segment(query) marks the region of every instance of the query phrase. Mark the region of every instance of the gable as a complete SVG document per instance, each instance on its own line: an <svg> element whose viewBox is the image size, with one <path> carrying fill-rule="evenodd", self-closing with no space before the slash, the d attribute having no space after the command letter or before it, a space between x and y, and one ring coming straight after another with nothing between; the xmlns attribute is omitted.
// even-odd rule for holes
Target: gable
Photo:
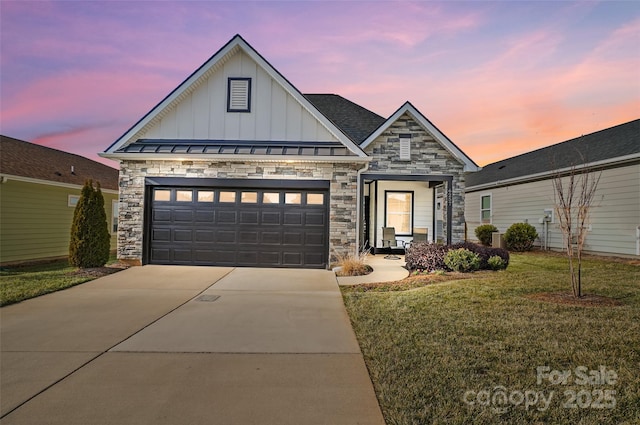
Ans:
<svg viewBox="0 0 640 425"><path fill-rule="evenodd" d="M159 104L105 151L102 156L118 158L127 153L127 147L141 140L162 141L197 141L282 142L326 142L332 144L338 143L346 147L351 156L366 157L362 150L321 113L294 87L251 47L240 36L236 36ZM238 110L237 105L243 105L243 99L230 97L229 89L242 96L242 90L248 90L247 104ZM232 84L233 80L241 84Z"/></svg>
<svg viewBox="0 0 640 425"><path fill-rule="evenodd" d="M400 152L400 134L413 133L418 129L428 134L430 139L436 144L438 148L447 153L447 157L462 165L465 172L473 171L477 171L479 167L447 137L414 107L410 102L407 102L372 133L366 139L360 146L368 153L372 150L367 148L389 131L398 133L397 148ZM417 128L408 128L406 123L410 121L416 124Z"/></svg>

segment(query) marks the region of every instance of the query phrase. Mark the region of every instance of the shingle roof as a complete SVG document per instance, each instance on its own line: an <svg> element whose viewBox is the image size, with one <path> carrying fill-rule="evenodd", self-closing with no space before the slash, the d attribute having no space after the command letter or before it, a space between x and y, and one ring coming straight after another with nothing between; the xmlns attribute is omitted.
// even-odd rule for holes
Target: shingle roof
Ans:
<svg viewBox="0 0 640 425"><path fill-rule="evenodd" d="M88 178L99 181L103 189L118 190L118 170L84 157L32 143L5 136L0 136L0 173L4 174L82 186ZM72 166L74 171L72 175Z"/></svg>
<svg viewBox="0 0 640 425"><path fill-rule="evenodd" d="M582 164L603 161L640 153L640 119L602 130L507 159L487 165L481 171L468 174L466 180L466 188L522 177L578 166Z"/></svg>
<svg viewBox="0 0 640 425"><path fill-rule="evenodd" d="M303 94L323 115L331 121L352 140L360 145L369 135L385 122L385 118L336 94Z"/></svg>

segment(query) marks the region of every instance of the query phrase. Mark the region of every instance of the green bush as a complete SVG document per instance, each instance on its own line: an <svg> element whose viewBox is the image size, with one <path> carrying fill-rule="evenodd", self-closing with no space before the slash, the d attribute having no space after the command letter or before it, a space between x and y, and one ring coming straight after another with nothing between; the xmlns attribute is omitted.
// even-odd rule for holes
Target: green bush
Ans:
<svg viewBox="0 0 640 425"><path fill-rule="evenodd" d="M458 249L453 249L447 252L444 259L446 266L454 271L461 272L469 272L480 269L480 257L476 254L464 248L460 248Z"/></svg>
<svg viewBox="0 0 640 425"><path fill-rule="evenodd" d="M534 242L538 235L535 227L527 223L515 223L509 227L505 233L504 238L506 248L511 251L522 252L531 250Z"/></svg>
<svg viewBox="0 0 640 425"><path fill-rule="evenodd" d="M483 245L487 246L491 246L492 242L492 232L498 232L498 228L491 224L486 224L478 226L475 230L475 234L478 239Z"/></svg>
<svg viewBox="0 0 640 425"><path fill-rule="evenodd" d="M503 258L497 255L494 255L489 258L487 262L490 269L493 270L500 270L504 269L508 266L507 265L503 259Z"/></svg>
<svg viewBox="0 0 640 425"><path fill-rule="evenodd" d="M109 259L110 241L103 196L99 185L94 189L92 181L88 180L83 187L80 197L74 211L69 246L69 261L72 266L83 268L100 267L105 265Z"/></svg>

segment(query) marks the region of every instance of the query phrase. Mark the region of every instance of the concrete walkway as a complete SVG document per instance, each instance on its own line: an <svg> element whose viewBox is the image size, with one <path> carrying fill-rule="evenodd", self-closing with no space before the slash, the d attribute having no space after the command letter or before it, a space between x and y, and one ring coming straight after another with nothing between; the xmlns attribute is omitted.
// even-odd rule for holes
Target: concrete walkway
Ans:
<svg viewBox="0 0 640 425"><path fill-rule="evenodd" d="M397 281L406 278L409 274L408 270L404 268L405 264L405 259L403 255L399 255L397 260L386 259L384 254L368 255L365 262L370 265L373 269L372 273L363 276L341 277L337 278L339 285L354 285L366 283L373 283Z"/></svg>
<svg viewBox="0 0 640 425"><path fill-rule="evenodd" d="M342 424L384 424L367 371L332 272L317 270L234 269L228 268L145 266L130 269L66 290L0 309L0 337L2 351L0 364L1 424Z"/></svg>

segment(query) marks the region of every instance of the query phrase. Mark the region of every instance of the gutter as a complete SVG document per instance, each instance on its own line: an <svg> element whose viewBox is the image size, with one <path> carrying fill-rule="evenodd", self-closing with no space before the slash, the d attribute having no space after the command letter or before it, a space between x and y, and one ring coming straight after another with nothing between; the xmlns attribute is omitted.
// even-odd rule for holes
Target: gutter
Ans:
<svg viewBox="0 0 640 425"><path fill-rule="evenodd" d="M213 156L209 154L187 154L183 156L175 156L175 154L167 154L155 153L151 154L145 153L99 153L100 157L117 160L136 160L159 161L189 161L194 160L201 161L224 162L284 162L288 163L305 162L314 162L331 163L344 162L348 163L359 162L366 163L371 162L372 158L368 157L340 156L299 156L295 155L287 156L259 155L233 154L217 154Z"/></svg>

